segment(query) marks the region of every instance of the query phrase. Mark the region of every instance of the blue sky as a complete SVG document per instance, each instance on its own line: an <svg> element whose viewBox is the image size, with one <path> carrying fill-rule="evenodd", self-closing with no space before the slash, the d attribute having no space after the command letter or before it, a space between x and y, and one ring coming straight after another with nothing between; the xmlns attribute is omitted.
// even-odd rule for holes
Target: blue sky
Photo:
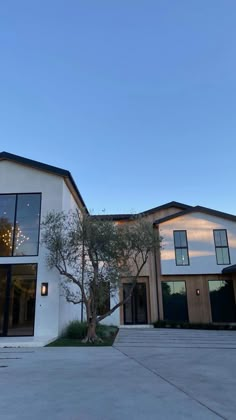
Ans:
<svg viewBox="0 0 236 420"><path fill-rule="evenodd" d="M156 0L37 0L14 0L1 3L0 16L0 149L70 170L89 208L96 212L118 213L144 210L174 200L193 205L197 204L236 214L235 175L236 128L236 0L180 0L176 1Z"/></svg>

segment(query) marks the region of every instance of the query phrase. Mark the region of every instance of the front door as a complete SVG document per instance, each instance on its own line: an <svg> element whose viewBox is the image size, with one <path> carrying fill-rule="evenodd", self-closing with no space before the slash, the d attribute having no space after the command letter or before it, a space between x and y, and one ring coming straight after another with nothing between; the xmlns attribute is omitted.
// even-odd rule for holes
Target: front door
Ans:
<svg viewBox="0 0 236 420"><path fill-rule="evenodd" d="M124 306L124 324L147 324L147 304L146 287L146 283L137 283L134 289L130 300ZM132 284L124 284L123 289L124 299L127 297L132 286Z"/></svg>
<svg viewBox="0 0 236 420"><path fill-rule="evenodd" d="M36 264L17 264L15 265L0 265L0 335L5 336L32 336L34 332L35 304L36 284Z"/></svg>

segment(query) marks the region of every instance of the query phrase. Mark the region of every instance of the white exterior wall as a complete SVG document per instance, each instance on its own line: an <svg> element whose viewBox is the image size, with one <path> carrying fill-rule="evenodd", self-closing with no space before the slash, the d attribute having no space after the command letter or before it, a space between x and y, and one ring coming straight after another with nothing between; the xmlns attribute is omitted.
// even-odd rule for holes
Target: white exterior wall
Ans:
<svg viewBox="0 0 236 420"><path fill-rule="evenodd" d="M73 320L77 320L81 321L81 304L75 304L67 302L63 293L63 289L60 287L59 308L59 335L63 331L68 324ZM79 208L73 196L69 190L65 182L63 182L62 197L62 210L65 212L74 211ZM77 290L77 286L74 286L75 291ZM86 319L86 317L83 318Z"/></svg>
<svg viewBox="0 0 236 420"><path fill-rule="evenodd" d="M112 325L119 326L120 324L120 308L117 309L117 310L113 312L110 316L106 317L101 323L101 324L108 325ZM112 309L119 301L119 291L117 291L114 295L114 296L110 298L110 308Z"/></svg>
<svg viewBox="0 0 236 420"><path fill-rule="evenodd" d="M198 212L181 216L160 224L159 228L160 234L163 239L162 243L161 258L161 274L165 275L208 274L219 274L226 265L217 265L216 259L215 248L213 233L213 229L226 229L227 231L231 265L236 263L236 222L202 213ZM190 266L176 266L175 257L175 253L173 233L174 230L186 230L187 234Z"/></svg>
<svg viewBox="0 0 236 420"><path fill-rule="evenodd" d="M56 270L49 270L46 266L45 256L46 250L41 246L39 246L39 255L31 257L0 257L0 264L21 264L36 263L38 267L36 296L35 323L34 335L37 337L56 337L63 326L71 320L75 318L75 309L74 305L67 303L64 297L60 295L60 277ZM53 210L57 211L68 210L76 207L76 203L62 177L22 165L5 160L0 162L0 193L42 193L41 212L41 222L48 212ZM48 296L41 297L41 282L48 282Z"/></svg>

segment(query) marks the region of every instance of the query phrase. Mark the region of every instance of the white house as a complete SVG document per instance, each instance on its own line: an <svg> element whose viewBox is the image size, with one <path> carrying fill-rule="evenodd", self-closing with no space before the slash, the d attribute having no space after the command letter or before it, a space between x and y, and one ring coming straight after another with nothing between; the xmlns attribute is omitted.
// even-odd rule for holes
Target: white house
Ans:
<svg viewBox="0 0 236 420"><path fill-rule="evenodd" d="M0 336L9 337L30 337L50 339L58 336L65 326L73 319L80 319L80 308L67 302L60 289L60 279L57 270L47 270L44 247L40 244L40 223L49 211L65 211L77 209L87 212L87 208L71 175L68 171L4 152L0 156ZM150 222L162 238L162 248L155 255L151 255L140 276L131 301L103 321L109 324L150 324L158 319L197 322L236 322L235 302L236 298L236 216L198 206L194 207L176 202L171 202L139 214ZM125 223L130 221L134 215L107 215L117 222ZM129 283L126 278L116 299L126 293Z"/></svg>
<svg viewBox="0 0 236 420"><path fill-rule="evenodd" d="M45 251L40 244L40 223L48 211L67 211L76 208L87 211L85 204L71 175L68 171L3 152L0 156L0 336L12 336L57 337L65 325L72 319L78 318L78 308L66 302L60 291L59 282L59 275L56 271L48 271L45 260Z"/></svg>

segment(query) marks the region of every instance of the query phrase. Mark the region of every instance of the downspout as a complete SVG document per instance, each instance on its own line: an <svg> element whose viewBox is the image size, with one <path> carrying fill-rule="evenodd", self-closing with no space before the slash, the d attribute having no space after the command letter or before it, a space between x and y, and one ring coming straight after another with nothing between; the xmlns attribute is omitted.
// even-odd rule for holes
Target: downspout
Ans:
<svg viewBox="0 0 236 420"><path fill-rule="evenodd" d="M155 270L156 284L156 288L157 302L157 306L158 322L160 319L160 312L159 303L158 282L158 277L157 260L157 252L155 249L154 254L154 260ZM156 229L155 223L154 225L153 223L154 229ZM159 238L159 232L157 232L158 236Z"/></svg>

